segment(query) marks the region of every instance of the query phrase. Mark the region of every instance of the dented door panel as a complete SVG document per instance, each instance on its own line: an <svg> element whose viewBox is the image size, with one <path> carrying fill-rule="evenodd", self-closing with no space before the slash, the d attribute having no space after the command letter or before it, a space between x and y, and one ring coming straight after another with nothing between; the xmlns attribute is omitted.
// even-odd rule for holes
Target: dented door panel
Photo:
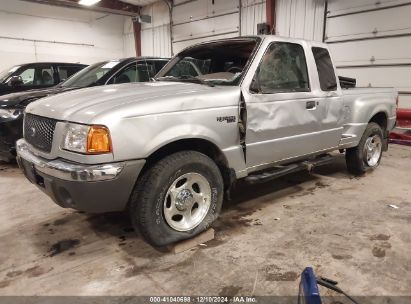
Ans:
<svg viewBox="0 0 411 304"><path fill-rule="evenodd" d="M247 167L251 168L257 166L303 155L308 154L321 149L320 127L321 113L318 109L307 110L306 106L308 102L318 102L311 93L287 93L285 94L260 94L250 95L247 104L247 133L246 137L247 155Z"/></svg>

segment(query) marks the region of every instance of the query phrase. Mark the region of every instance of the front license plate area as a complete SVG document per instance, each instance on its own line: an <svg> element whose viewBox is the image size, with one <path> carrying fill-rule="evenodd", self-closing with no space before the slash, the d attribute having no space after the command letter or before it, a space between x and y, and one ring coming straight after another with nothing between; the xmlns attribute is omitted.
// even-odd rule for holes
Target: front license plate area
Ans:
<svg viewBox="0 0 411 304"><path fill-rule="evenodd" d="M44 180L37 172L34 165L28 162L23 160L22 162L22 166L24 174L29 181L41 187L44 187Z"/></svg>

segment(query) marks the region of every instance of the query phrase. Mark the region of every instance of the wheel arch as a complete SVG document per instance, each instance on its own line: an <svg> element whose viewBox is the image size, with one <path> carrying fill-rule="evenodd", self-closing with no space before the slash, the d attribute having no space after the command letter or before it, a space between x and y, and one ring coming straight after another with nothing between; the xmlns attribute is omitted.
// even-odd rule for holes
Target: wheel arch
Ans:
<svg viewBox="0 0 411 304"><path fill-rule="evenodd" d="M158 161L166 156L177 152L190 150L199 152L204 154L211 158L215 162L219 169L223 178L225 187L229 187L233 183L235 179L235 171L231 168L229 166L228 160L220 148L214 143L206 139L200 138L184 138L169 142L158 148L149 155L146 160L146 164L144 166L140 175Z"/></svg>
<svg viewBox="0 0 411 304"><path fill-rule="evenodd" d="M373 115L369 121L369 122L373 122L378 124L383 130L383 131L387 130L388 122L388 116L386 112L384 111L379 111Z"/></svg>

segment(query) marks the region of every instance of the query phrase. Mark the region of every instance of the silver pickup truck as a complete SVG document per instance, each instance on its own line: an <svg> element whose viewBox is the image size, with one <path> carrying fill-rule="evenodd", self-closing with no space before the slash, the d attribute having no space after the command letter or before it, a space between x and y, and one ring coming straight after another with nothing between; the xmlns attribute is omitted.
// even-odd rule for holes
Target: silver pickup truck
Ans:
<svg viewBox="0 0 411 304"><path fill-rule="evenodd" d="M346 81L339 81L326 44L271 36L254 36L220 40L195 45L182 51L163 68L151 83L136 83L84 89L42 99L29 105L26 110L24 124L24 138L17 142L18 161L27 178L45 192L60 206L90 212L129 211L134 226L151 245L161 246L192 237L208 228L218 216L225 196L238 178L250 183L259 183L296 171L327 163L330 159L328 152L339 150L345 153L349 171L354 174L361 174L378 166L383 152L387 149L387 136L396 123L397 92L389 88L368 88L344 89Z"/></svg>

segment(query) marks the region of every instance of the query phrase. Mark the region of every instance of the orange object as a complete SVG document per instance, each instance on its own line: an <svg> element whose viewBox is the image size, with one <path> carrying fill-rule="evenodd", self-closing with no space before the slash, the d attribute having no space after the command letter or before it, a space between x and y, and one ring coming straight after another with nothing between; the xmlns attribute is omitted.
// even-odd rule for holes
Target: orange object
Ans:
<svg viewBox="0 0 411 304"><path fill-rule="evenodd" d="M88 133L87 146L87 153L92 154L101 154L108 153L112 152L112 148L111 139L109 131L106 127L102 126L91 126Z"/></svg>

